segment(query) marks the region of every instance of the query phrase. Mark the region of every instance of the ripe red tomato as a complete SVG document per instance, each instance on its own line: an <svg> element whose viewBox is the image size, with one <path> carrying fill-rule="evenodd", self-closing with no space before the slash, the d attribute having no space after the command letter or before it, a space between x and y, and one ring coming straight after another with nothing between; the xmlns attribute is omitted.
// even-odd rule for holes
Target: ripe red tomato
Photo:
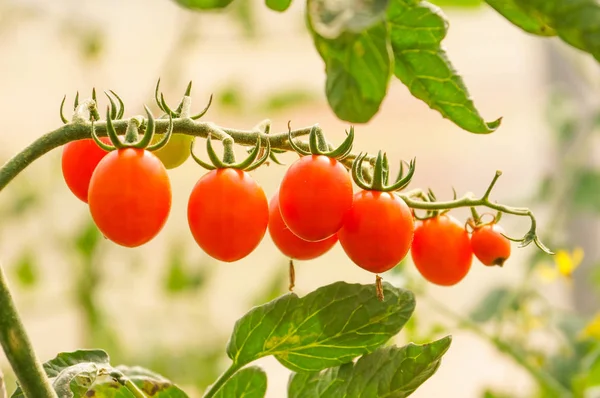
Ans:
<svg viewBox="0 0 600 398"><path fill-rule="evenodd" d="M285 223L294 234L307 241L320 241L334 235L342 226L344 217L351 207L353 198L352 181L350 175L343 165L335 159L320 155L309 155L301 158L291 165L282 180L279 192L279 199L281 215Z"/></svg>
<svg viewBox="0 0 600 398"><path fill-rule="evenodd" d="M509 257L511 252L511 245L509 240L503 235L505 232L503 228L497 224L493 224L476 228L473 232L471 238L471 244L473 252L482 264L489 266L502 266Z"/></svg>
<svg viewBox="0 0 600 398"><path fill-rule="evenodd" d="M418 222L415 230L411 253L414 264L424 278L432 283L444 286L454 285L463 279L467 274L471 266L473 256L469 236L463 225L450 215L445 214Z"/></svg>
<svg viewBox="0 0 600 398"><path fill-rule="evenodd" d="M318 242L310 242L302 239L293 234L285 224L281 216L279 205L279 194L277 193L271 198L269 209L269 218L268 229L273 242L284 255L292 259L303 260L308 260L316 258L324 254L332 248L338 240L337 234Z"/></svg>
<svg viewBox="0 0 600 398"><path fill-rule="evenodd" d="M113 151L100 161L91 178L88 198L91 215L98 228L107 238L120 245L128 247L137 247L149 241L157 235L163 227L168 217L171 206L171 187L167 172L161 161L150 152L142 149L126 148Z"/></svg>
<svg viewBox="0 0 600 398"><path fill-rule="evenodd" d="M411 246L414 230L414 222L410 209L402 199L392 193L376 191L363 190L354 195L353 206L346 216L342 227L338 233L340 244L350 259L362 268L374 273L382 273L396 266L407 254Z"/></svg>
<svg viewBox="0 0 600 398"><path fill-rule="evenodd" d="M188 203L188 220L190 229L194 238L198 244L207 254L216 259L227 262L232 262L243 258L250 254L259 244L265 235L268 223L269 215L268 201L263 190L247 172L231 168L222 168L211 171L202 177L193 188Z"/></svg>
<svg viewBox="0 0 600 398"><path fill-rule="evenodd" d="M75 141L68 143L63 147L62 156L62 171L65 182L73 194L82 201L88 203L88 192L91 176L97 165L108 152L101 148L90 138ZM100 139L106 143L111 143L107 136Z"/></svg>

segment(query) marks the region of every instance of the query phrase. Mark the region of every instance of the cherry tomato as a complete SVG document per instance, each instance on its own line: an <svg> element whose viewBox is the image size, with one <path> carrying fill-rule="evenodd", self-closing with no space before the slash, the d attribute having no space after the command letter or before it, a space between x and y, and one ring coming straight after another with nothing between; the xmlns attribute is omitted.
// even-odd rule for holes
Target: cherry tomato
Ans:
<svg viewBox="0 0 600 398"><path fill-rule="evenodd" d="M82 201L88 203L88 191L91 177L93 172L98 164L108 153L97 145L92 138L74 141L66 144L63 149L62 156L62 171L65 182L73 194ZM111 143L107 136L100 139L106 143Z"/></svg>
<svg viewBox="0 0 600 398"><path fill-rule="evenodd" d="M482 264L489 266L502 266L509 257L511 252L511 245L509 240L503 235L505 232L503 228L495 223L491 225L485 225L474 230L471 237L471 245L473 252Z"/></svg>
<svg viewBox="0 0 600 398"><path fill-rule="evenodd" d="M291 165L282 180L279 192L279 199L281 215L285 223L294 234L307 241L318 241L328 238L336 233L341 227L345 216L352 206L353 194L351 177L345 167L335 159L320 155L309 155L301 158Z"/></svg>
<svg viewBox="0 0 600 398"><path fill-rule="evenodd" d="M316 258L324 254L332 248L338 240L337 234L318 242L310 242L302 239L293 234L285 224L280 213L278 193L271 198L269 209L269 218L268 229L273 242L284 255L292 259L303 260L308 260Z"/></svg>
<svg viewBox="0 0 600 398"><path fill-rule="evenodd" d="M345 252L352 261L365 270L375 273L382 273L396 266L407 254L410 248L414 231L414 223L410 209L402 199L392 193L364 190L354 195L353 206L346 216L342 227L338 233L340 243Z"/></svg>
<svg viewBox="0 0 600 398"><path fill-rule="evenodd" d="M184 163L190 156L190 147L195 137L183 134L172 134L167 144L163 147L153 152L163 163L167 169L173 169L178 167ZM153 143L159 142L164 136L158 134L153 137Z"/></svg>
<svg viewBox="0 0 600 398"><path fill-rule="evenodd" d="M450 215L445 214L418 222L415 230L411 253L414 264L425 279L437 285L448 286L456 284L466 276L471 266L473 254L468 233L458 221Z"/></svg>
<svg viewBox="0 0 600 398"><path fill-rule="evenodd" d="M171 187L166 169L157 157L150 152L142 149L126 148L110 152L98 165L91 178L88 198L91 215L98 228L107 238L120 245L128 247L137 247L149 241L157 235L163 227L169 215L171 206Z"/></svg>
<svg viewBox="0 0 600 398"><path fill-rule="evenodd" d="M207 254L216 259L227 262L232 262L243 258L250 254L259 244L265 235L268 223L269 215L268 201L263 190L247 172L231 168L224 168L211 171L202 177L193 188L188 203L188 220L190 229L194 238L198 244Z"/></svg>

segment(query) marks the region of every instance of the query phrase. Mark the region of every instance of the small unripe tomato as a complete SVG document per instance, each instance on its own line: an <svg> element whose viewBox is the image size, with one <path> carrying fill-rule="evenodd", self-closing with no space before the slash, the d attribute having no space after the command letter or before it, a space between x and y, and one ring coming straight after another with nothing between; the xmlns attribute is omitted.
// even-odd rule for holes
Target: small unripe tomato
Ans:
<svg viewBox="0 0 600 398"><path fill-rule="evenodd" d="M239 260L250 254L261 242L266 232L269 218L268 202L263 190L247 172L231 168L220 168L207 173L197 182L192 191L188 203L188 221L191 232L198 245L210 256L221 261L230 262Z"/></svg>
<svg viewBox="0 0 600 398"><path fill-rule="evenodd" d="M172 134L165 146L153 152L162 162L167 169L173 169L178 167L184 163L190 156L191 150L191 145L194 139L193 136L182 134ZM156 134L152 139L153 144L160 142L165 136L161 134Z"/></svg>
<svg viewBox="0 0 600 398"><path fill-rule="evenodd" d="M291 259L304 260L308 260L316 258L324 254L332 248L338 240L337 233L321 241L313 242L305 241L292 233L282 219L280 212L278 193L271 198L269 209L269 220L268 229L271 237L274 243L281 252L283 254Z"/></svg>
<svg viewBox="0 0 600 398"><path fill-rule="evenodd" d="M91 178L94 171L98 164L108 153L108 152L98 146L92 138L74 141L66 144L63 148L61 162L63 176L66 183L70 190L77 198L86 203L88 202L88 192ZM101 140L105 143L110 143L109 137L102 137Z"/></svg>
<svg viewBox="0 0 600 398"><path fill-rule="evenodd" d="M296 236L308 241L320 241L328 238L335 234L342 226L346 213L351 209L353 198L353 192L352 181L349 173L343 165L335 159L322 155L308 155L300 158L290 166L282 180L279 192L279 200L281 215L285 223Z"/></svg>
<svg viewBox="0 0 600 398"><path fill-rule="evenodd" d="M345 217L344 223L338 234L340 243L345 252L352 261L363 269L375 273L382 273L394 267L407 255L413 239L414 223L410 209L402 199L392 193L366 190L355 193L352 207Z"/></svg>
<svg viewBox="0 0 600 398"><path fill-rule="evenodd" d="M112 151L100 161L93 174L90 183L88 199L90 212L95 223L104 236L117 244L128 247L137 247L149 241L157 235L166 223L171 207L171 187L167 171L159 159L146 149L125 148Z"/></svg>
<svg viewBox="0 0 600 398"><path fill-rule="evenodd" d="M510 240L503 236L505 232L503 228L496 224L491 224L480 227L476 227L473 232L471 238L471 244L473 252L482 264L489 266L502 266L506 260L510 257L511 251L511 247Z"/></svg>
<svg viewBox="0 0 600 398"><path fill-rule="evenodd" d="M411 250L411 255L416 268L426 280L437 285L450 286L458 283L466 276L471 267L473 254L468 232L455 218L447 214L443 214L417 223Z"/></svg>

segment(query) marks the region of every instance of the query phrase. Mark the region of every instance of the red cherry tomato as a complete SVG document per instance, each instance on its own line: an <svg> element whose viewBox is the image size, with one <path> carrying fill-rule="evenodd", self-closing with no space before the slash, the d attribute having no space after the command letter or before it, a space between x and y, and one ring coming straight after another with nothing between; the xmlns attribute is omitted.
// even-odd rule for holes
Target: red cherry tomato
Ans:
<svg viewBox="0 0 600 398"><path fill-rule="evenodd" d="M471 237L471 244L473 252L482 264L489 266L502 266L509 257L511 252L511 245L509 240L503 235L505 232L502 227L496 224L485 225L474 230Z"/></svg>
<svg viewBox="0 0 600 398"><path fill-rule="evenodd" d="M284 255L292 259L303 260L308 260L316 258L324 254L332 248L338 240L337 233L324 240L316 242L310 242L302 239L293 234L285 224L280 213L278 194L277 192L270 201L269 212L269 220L268 229L273 242Z"/></svg>
<svg viewBox="0 0 600 398"><path fill-rule="evenodd" d="M154 154L142 149L127 148L113 151L100 161L91 178L88 198L91 215L100 231L109 239L120 245L128 247L137 247L149 241L157 235L163 227L169 215L171 204L171 187L167 172L161 161Z"/></svg>
<svg viewBox="0 0 600 398"><path fill-rule="evenodd" d="M198 244L207 254L216 259L227 262L232 262L243 258L250 254L260 243L266 232L269 216L268 202L263 190L247 172L230 168L224 168L211 171L202 177L196 184L191 193L188 204L188 220L190 229L194 238Z"/></svg>
<svg viewBox="0 0 600 398"><path fill-rule="evenodd" d="M437 285L448 286L456 284L466 276L471 266L473 254L468 233L460 223L450 215L445 214L418 222L415 230L411 253L414 264L425 279Z"/></svg>
<svg viewBox="0 0 600 398"><path fill-rule="evenodd" d="M91 177L93 172L98 164L108 153L97 145L93 139L83 139L68 143L63 147L62 156L62 171L65 182L73 194L82 201L88 203L88 191ZM100 139L107 144L111 141L106 137Z"/></svg>
<svg viewBox="0 0 600 398"><path fill-rule="evenodd" d="M279 199L281 215L285 223L296 236L308 241L320 241L334 235L341 227L345 216L352 206L353 193L351 177L345 167L335 159L320 155L303 156L290 166L282 180L279 192Z"/></svg>
<svg viewBox="0 0 600 398"><path fill-rule="evenodd" d="M402 199L392 193L376 191L360 191L354 197L353 206L346 216L343 226L338 233L340 244L350 259L360 267L374 273L382 273L396 266L407 254L411 246L414 230L414 222L410 209Z"/></svg>

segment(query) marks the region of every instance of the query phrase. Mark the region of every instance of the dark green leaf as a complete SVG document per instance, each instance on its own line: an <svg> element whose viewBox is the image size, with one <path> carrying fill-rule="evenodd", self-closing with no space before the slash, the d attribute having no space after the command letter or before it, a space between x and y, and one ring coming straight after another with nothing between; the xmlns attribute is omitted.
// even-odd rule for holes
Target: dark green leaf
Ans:
<svg viewBox="0 0 600 398"><path fill-rule="evenodd" d="M493 0L485 0L511 22L529 32L542 35L557 35L564 41L574 47L591 54L600 62L600 32L599 28L600 12L600 3L596 0L509 0L505 1Z"/></svg>
<svg viewBox="0 0 600 398"><path fill-rule="evenodd" d="M483 120L470 97L467 89L461 78L454 69L440 45L447 32L448 24L440 9L424 1L414 0L391 0L387 13L395 64L394 74L408 87L412 95L424 101L431 108L440 112L442 116L449 119L462 128L473 133L490 133L497 129L500 124L501 119L488 123Z"/></svg>
<svg viewBox="0 0 600 398"><path fill-rule="evenodd" d="M384 282L385 301L381 302L377 299L374 285L347 284L341 281L321 288L301 298L291 292L273 301L253 309L237 322L227 347L227 353L235 365L242 366L264 356L274 355L277 360L289 369L296 371L316 371L345 363L360 355L373 351L399 332L414 310L415 302L413 294L409 291L396 288Z"/></svg>
<svg viewBox="0 0 600 398"><path fill-rule="evenodd" d="M410 344L403 347L392 346L379 349L362 357L355 363L348 363L338 367L328 369L321 372L299 373L292 374L288 387L288 398L302 398L375 397L403 398L409 396L423 383L436 372L440 365L442 357L449 347L452 338L448 336L429 344L421 345Z"/></svg>
<svg viewBox="0 0 600 398"><path fill-rule="evenodd" d="M582 169L577 174L573 182L574 186L572 203L577 211L586 212L590 211L600 213L600 188L600 172L594 170Z"/></svg>
<svg viewBox="0 0 600 398"><path fill-rule="evenodd" d="M553 28L549 25L548 20L539 14L529 14L519 7L514 0L485 0L488 4L512 23L525 31L536 35L545 36L554 36L556 33Z"/></svg>
<svg viewBox="0 0 600 398"><path fill-rule="evenodd" d="M326 93L329 104L338 118L353 123L366 123L377 113L386 94L392 70L392 55L387 42L388 30L386 23L382 22L360 33L345 33L335 40L327 39L312 31L315 45L325 64L327 77L326 82Z"/></svg>
<svg viewBox="0 0 600 398"><path fill-rule="evenodd" d="M116 367L120 372L134 383L135 383L137 387L150 397L155 398L187 398L188 396L182 390L167 379L162 376L151 371L138 366L130 367L121 365Z"/></svg>
<svg viewBox="0 0 600 398"><path fill-rule="evenodd" d="M282 12L288 9L292 2L292 0L265 0L266 2L267 7L275 11Z"/></svg>
<svg viewBox="0 0 600 398"><path fill-rule="evenodd" d="M203 10L218 9L227 7L234 0L173 0L177 3L186 8L196 10Z"/></svg>
<svg viewBox="0 0 600 398"><path fill-rule="evenodd" d="M267 387L267 375L261 368L254 366L239 370L233 377L229 379L217 393L214 398L262 398L265 396Z"/></svg>
<svg viewBox="0 0 600 398"><path fill-rule="evenodd" d="M498 287L489 291L487 294L471 312L470 317L473 321L482 323L490 320L502 310L502 305L505 304L505 301L511 293L509 289L505 287Z"/></svg>
<svg viewBox="0 0 600 398"><path fill-rule="evenodd" d="M312 26L319 36L329 39L335 39L344 33L359 33L371 27L384 21L385 17L385 13L389 0L341 0L337 1L323 0L308 0L307 5L307 13Z"/></svg>

